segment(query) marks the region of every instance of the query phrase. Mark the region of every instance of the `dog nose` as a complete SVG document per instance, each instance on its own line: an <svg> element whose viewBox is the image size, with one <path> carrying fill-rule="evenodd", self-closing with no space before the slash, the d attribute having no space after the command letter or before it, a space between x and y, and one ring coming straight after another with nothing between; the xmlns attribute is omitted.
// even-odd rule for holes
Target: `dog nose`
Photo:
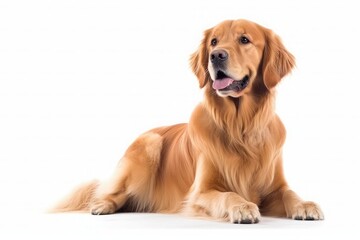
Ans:
<svg viewBox="0 0 360 240"><path fill-rule="evenodd" d="M224 62L228 59L228 53L224 50L214 50L211 54L210 59L212 63L216 65Z"/></svg>

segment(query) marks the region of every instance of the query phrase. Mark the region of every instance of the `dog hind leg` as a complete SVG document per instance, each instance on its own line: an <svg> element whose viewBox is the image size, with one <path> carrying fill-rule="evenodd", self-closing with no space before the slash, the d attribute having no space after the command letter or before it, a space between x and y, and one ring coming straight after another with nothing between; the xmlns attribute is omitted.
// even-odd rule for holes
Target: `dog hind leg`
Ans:
<svg viewBox="0 0 360 240"><path fill-rule="evenodd" d="M158 134L149 132L142 135L133 142L127 150L110 180L100 185L95 195L94 201L91 205L91 213L95 215L109 214L114 213L126 204L132 205L134 211L150 211L153 206L152 196L154 191L157 172L160 160L163 138Z"/></svg>

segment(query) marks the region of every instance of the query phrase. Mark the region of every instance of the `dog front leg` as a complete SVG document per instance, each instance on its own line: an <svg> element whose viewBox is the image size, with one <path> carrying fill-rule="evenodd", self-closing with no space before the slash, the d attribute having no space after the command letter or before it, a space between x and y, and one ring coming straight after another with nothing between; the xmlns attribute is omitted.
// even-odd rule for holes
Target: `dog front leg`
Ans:
<svg viewBox="0 0 360 240"><path fill-rule="evenodd" d="M211 163L206 161L203 157L198 160L197 166L195 180L190 192L187 203L186 211L193 215L197 215L201 213L216 219L226 220L232 223L241 223L250 224L259 222L260 214L258 206L254 203L247 201L236 192L220 191L217 182L219 178L219 174Z"/></svg>

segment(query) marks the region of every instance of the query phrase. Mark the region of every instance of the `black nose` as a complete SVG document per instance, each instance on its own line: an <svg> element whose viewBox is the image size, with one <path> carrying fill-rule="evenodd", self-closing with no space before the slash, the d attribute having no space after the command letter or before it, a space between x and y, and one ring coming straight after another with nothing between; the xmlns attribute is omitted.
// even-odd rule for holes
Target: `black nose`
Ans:
<svg viewBox="0 0 360 240"><path fill-rule="evenodd" d="M224 50L215 50L211 53L210 58L211 62L216 65L218 65L224 63L228 58L228 53Z"/></svg>

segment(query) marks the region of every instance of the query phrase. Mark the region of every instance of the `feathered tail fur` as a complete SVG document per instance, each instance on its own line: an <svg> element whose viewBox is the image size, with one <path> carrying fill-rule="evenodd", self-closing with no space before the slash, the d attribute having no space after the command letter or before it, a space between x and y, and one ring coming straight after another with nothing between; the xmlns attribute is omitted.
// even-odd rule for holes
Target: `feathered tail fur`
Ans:
<svg viewBox="0 0 360 240"><path fill-rule="evenodd" d="M99 181L97 180L93 180L93 181L83 184L78 187L71 193L61 201L54 207L48 212L53 213L64 212L77 211L90 211L90 206L91 202L94 198L95 192L99 185Z"/></svg>

